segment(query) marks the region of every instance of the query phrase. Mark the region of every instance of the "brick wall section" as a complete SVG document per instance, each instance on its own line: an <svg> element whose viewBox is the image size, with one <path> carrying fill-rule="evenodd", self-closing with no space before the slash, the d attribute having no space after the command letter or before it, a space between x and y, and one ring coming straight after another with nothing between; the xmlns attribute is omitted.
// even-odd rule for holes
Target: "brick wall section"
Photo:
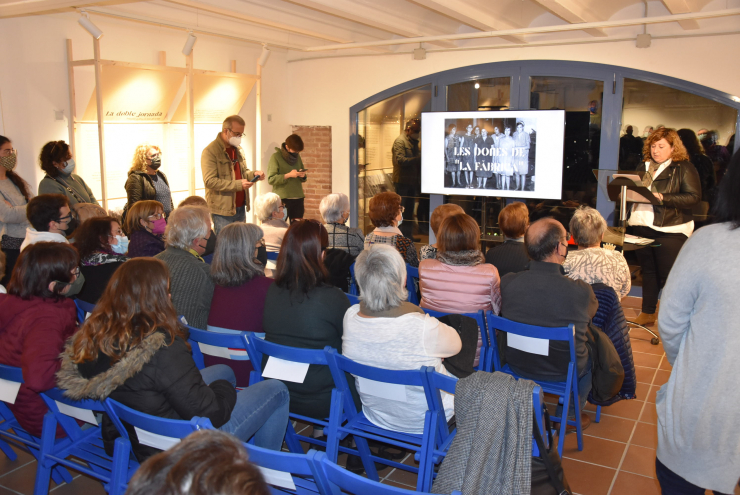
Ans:
<svg viewBox="0 0 740 495"><path fill-rule="evenodd" d="M322 198L332 192L332 155L331 126L292 126L292 132L301 136L304 143L304 149L301 155L305 168L309 170L307 182L303 186L305 197L305 211L304 218L321 220L319 205Z"/></svg>

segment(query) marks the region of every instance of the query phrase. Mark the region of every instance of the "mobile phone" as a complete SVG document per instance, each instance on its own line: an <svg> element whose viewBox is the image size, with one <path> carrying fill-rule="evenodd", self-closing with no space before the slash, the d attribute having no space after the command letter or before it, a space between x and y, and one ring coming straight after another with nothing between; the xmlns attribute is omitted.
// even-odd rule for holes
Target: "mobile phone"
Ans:
<svg viewBox="0 0 740 495"><path fill-rule="evenodd" d="M253 183L259 180L261 176L257 175L254 175L253 179L252 179L249 181Z"/></svg>
<svg viewBox="0 0 740 495"><path fill-rule="evenodd" d="M299 169L298 172L304 173L310 171L307 169Z"/></svg>

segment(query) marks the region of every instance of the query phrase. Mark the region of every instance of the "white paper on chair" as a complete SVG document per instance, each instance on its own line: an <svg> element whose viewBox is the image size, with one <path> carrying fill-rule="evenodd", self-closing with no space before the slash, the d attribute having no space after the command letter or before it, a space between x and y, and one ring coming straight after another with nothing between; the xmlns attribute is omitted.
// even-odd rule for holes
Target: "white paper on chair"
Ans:
<svg viewBox="0 0 740 495"><path fill-rule="evenodd" d="M21 382L16 382L0 379L0 401L2 401L10 404L14 404L21 385Z"/></svg>
<svg viewBox="0 0 740 495"><path fill-rule="evenodd" d="M507 346L529 353L547 356L549 355L549 339L538 339L509 333L507 336Z"/></svg>
<svg viewBox="0 0 740 495"><path fill-rule="evenodd" d="M296 489L291 473L271 469L263 467L259 467L259 468L267 484L274 485L283 488L292 490Z"/></svg>
<svg viewBox="0 0 740 495"><path fill-rule="evenodd" d="M303 383L305 379L310 364L290 361L280 359L273 356L270 356L262 373L263 378L272 378L297 383Z"/></svg>
<svg viewBox="0 0 740 495"><path fill-rule="evenodd" d="M91 315L90 311L89 313L88 311L85 316L85 320L87 320Z"/></svg>
<svg viewBox="0 0 740 495"><path fill-rule="evenodd" d="M406 385L392 384L376 381L361 377L356 377L358 381L359 390L361 393L389 400L406 403L407 402L406 389Z"/></svg>
<svg viewBox="0 0 740 495"><path fill-rule="evenodd" d="M98 424L93 411L88 409L84 409L73 406L68 405L58 401L55 402L58 408L61 413L66 415L97 426Z"/></svg>
<svg viewBox="0 0 740 495"><path fill-rule="evenodd" d="M156 434L136 427L134 427L139 443L145 445L162 450L166 450L180 442L180 439Z"/></svg>

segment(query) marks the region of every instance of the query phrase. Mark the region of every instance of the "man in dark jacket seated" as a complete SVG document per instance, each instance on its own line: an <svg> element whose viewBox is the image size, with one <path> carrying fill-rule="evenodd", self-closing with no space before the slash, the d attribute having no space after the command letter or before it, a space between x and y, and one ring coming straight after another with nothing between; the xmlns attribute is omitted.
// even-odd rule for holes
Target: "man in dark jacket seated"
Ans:
<svg viewBox="0 0 740 495"><path fill-rule="evenodd" d="M567 255L567 243L569 236L560 222L550 218L545 218L532 223L525 235L525 244L530 261L529 270L508 274L501 279L502 316L510 320L531 325L550 327L563 327L574 323L579 397L582 411L591 386L591 362L586 345L588 325L598 308L598 302L590 286L584 282L567 278L561 266ZM550 381L565 381L570 354L568 342L550 341L548 356L538 356L506 345L502 346L502 354L512 370L520 376L537 380ZM582 412L581 419L584 430L590 423L589 416ZM575 415L572 405L569 414L572 419Z"/></svg>

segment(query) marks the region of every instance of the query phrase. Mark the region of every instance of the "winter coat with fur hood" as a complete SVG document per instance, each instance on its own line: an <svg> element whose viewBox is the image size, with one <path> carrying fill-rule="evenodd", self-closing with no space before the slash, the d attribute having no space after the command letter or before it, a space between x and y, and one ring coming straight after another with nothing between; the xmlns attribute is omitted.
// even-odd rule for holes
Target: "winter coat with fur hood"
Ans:
<svg viewBox="0 0 740 495"><path fill-rule="evenodd" d="M69 340L62 355L62 366L57 375L57 385L66 390L65 395L76 400L87 398L101 400L108 397L136 410L158 417L188 420L195 416L209 418L214 427L218 428L228 422L236 402L236 390L227 380L218 380L207 386L194 362L188 344L178 336L171 343L164 332L155 332L125 354L123 358L113 364L107 354L99 353L97 360L76 365L72 360L72 347L80 332ZM107 454L112 455L114 442L119 435L110 419L104 414L102 429L102 436ZM133 428L126 425L136 456L140 462L160 451L139 443Z"/></svg>

